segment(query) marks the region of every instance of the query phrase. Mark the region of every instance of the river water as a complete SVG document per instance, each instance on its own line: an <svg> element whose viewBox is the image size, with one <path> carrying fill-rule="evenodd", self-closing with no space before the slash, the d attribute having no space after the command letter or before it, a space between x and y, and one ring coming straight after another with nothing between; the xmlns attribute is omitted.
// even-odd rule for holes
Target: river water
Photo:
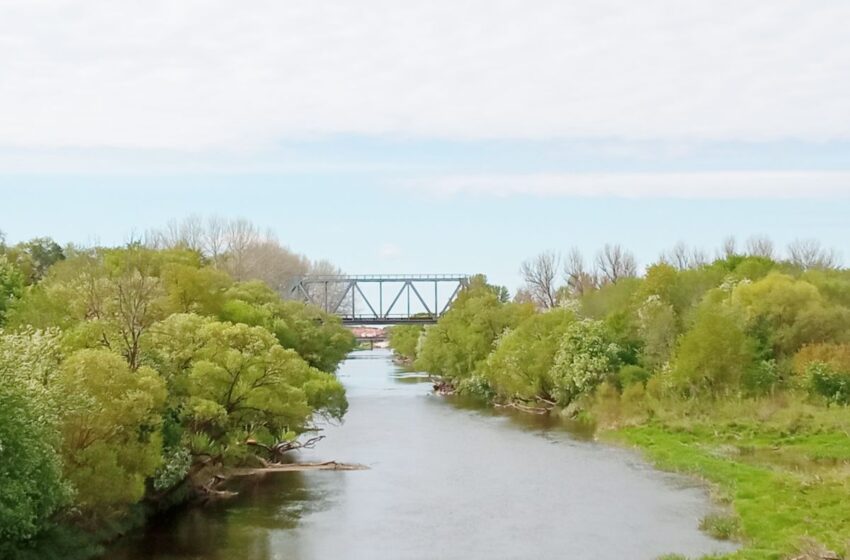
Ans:
<svg viewBox="0 0 850 560"><path fill-rule="evenodd" d="M343 425L325 427L326 438L313 450L302 452L299 460L331 460L368 465L369 470L293 472L239 480L239 497L215 506L178 509L118 544L105 558L123 560L313 560L329 558L375 560L575 559L648 560L669 552L693 556L732 550L731 545L710 539L698 530L699 519L711 509L705 491L683 478L656 471L630 451L588 441L540 417L465 408L433 394L424 377L403 373L391 364L389 351L354 352L338 372L348 391L350 408Z"/></svg>

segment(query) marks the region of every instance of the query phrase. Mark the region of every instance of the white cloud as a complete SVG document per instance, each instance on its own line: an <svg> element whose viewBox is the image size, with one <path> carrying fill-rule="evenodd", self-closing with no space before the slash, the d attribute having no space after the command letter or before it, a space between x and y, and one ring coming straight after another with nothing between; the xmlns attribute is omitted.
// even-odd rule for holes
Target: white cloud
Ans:
<svg viewBox="0 0 850 560"><path fill-rule="evenodd" d="M518 195L528 195L542 197L593 197L731 199L754 198L805 198L850 197L850 172L835 172L805 171L796 172L772 171L730 171L726 172L645 173L577 173L482 175L451 175L409 182L404 187L440 196L468 195L506 197Z"/></svg>
<svg viewBox="0 0 850 560"><path fill-rule="evenodd" d="M588 138L713 140L850 139L850 43L847 39L850 1L755 0L539 1L514 0L350 1L256 0L247 4L221 0L56 0L49 2L5 0L0 7L0 146L20 148L105 147L158 149L250 151L280 139L329 134L405 135L448 138Z"/></svg>

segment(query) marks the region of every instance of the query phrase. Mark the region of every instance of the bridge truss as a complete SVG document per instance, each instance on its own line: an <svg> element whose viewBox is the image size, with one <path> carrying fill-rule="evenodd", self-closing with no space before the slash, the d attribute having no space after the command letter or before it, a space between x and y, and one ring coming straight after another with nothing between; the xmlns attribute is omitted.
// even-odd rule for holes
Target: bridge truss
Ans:
<svg viewBox="0 0 850 560"><path fill-rule="evenodd" d="M384 324L424 324L436 322L441 315L446 312L456 297L469 284L469 276L460 274L434 274L430 275L311 275L300 278L291 289L292 295L321 308L327 312L341 316L344 324L355 325Z"/></svg>

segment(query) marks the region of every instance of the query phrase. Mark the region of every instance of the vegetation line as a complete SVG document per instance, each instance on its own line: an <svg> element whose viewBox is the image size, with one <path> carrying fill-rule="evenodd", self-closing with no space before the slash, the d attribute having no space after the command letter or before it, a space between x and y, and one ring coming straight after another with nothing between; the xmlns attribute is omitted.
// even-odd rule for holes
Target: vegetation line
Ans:
<svg viewBox="0 0 850 560"><path fill-rule="evenodd" d="M284 248L243 220L228 222L214 218L207 223L193 218L123 247L63 248L46 238L7 247L0 242L0 559L87 558L99 552L99 544L144 521L146 516L192 498L220 495L218 484L232 473L318 468L356 468L348 465L281 465L289 451L317 443L322 437L299 439L312 430L316 417L342 418L348 405L343 387L334 374L338 363L354 348L354 338L338 319L299 301L288 300L275 290L310 269L328 270L327 263L314 264Z"/></svg>
<svg viewBox="0 0 850 560"><path fill-rule="evenodd" d="M497 405L580 420L595 426L598 437L639 447L660 467L697 476L712 483L718 500L729 512L706 517L700 526L714 537L742 541L742 548L726 557L738 559L836 558L850 554L850 357L850 271L839 267L835 255L812 241L794 242L783 260L768 239L753 238L742 252L728 239L713 260L680 244L639 275L633 256L620 246L604 246L590 267L579 252L542 254L521 265L525 286L510 302L505 290L478 276L437 324L430 327L394 326L389 343L400 359L439 378L438 390L476 397Z"/></svg>

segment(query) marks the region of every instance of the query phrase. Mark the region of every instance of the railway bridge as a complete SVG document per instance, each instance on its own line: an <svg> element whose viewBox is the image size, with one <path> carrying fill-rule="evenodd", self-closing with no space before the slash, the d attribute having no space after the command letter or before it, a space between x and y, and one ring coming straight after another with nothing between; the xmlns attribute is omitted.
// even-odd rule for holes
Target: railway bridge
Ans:
<svg viewBox="0 0 850 560"><path fill-rule="evenodd" d="M345 325L427 324L436 322L448 309L459 293L469 285L470 276L463 274L422 274L410 275L393 274L389 275L310 275L299 278L291 289L292 296L317 306L330 313L339 315Z"/></svg>

